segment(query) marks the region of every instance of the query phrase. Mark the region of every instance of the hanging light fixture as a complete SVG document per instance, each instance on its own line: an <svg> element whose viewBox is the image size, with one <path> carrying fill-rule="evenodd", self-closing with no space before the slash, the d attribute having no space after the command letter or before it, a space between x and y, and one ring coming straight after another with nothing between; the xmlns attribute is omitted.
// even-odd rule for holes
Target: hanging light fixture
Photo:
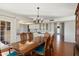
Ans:
<svg viewBox="0 0 79 59"><path fill-rule="evenodd" d="M37 15L33 22L37 24L38 23L42 23L43 22L42 18L39 17L39 11L40 7L37 7Z"/></svg>

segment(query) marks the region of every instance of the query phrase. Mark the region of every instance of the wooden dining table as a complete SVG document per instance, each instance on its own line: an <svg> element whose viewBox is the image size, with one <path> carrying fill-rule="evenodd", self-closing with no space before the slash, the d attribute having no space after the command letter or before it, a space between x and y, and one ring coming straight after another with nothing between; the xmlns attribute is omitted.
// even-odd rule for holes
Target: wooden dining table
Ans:
<svg viewBox="0 0 79 59"><path fill-rule="evenodd" d="M26 55L24 54L29 54L31 52L41 44L44 43L43 41L38 43L34 41L28 42L30 41L25 41L27 42L23 44L19 42L17 42L11 45L11 48L15 50L17 53L17 54Z"/></svg>

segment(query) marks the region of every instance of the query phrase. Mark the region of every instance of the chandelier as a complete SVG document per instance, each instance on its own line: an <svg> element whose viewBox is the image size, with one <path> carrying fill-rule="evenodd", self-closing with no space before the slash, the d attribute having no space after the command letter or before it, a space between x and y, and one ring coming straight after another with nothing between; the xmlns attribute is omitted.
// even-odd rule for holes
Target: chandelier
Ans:
<svg viewBox="0 0 79 59"><path fill-rule="evenodd" d="M37 7L37 15L35 19L32 21L37 24L39 23L42 23L43 21L43 19L39 17L39 11L40 7Z"/></svg>

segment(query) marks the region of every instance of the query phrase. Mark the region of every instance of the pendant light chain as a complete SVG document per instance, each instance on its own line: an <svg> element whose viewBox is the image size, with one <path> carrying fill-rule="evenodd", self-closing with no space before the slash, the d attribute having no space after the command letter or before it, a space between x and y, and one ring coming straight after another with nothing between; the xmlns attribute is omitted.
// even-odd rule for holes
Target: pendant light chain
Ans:
<svg viewBox="0 0 79 59"><path fill-rule="evenodd" d="M37 7L38 13L37 14L37 18L39 18L39 9L41 8Z"/></svg>

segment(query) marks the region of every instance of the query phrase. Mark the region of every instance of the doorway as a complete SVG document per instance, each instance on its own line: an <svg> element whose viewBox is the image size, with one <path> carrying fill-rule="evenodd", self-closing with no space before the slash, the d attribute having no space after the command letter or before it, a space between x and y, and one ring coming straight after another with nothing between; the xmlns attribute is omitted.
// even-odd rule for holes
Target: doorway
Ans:
<svg viewBox="0 0 79 59"><path fill-rule="evenodd" d="M54 23L54 26L55 38L58 42L60 41L64 41L64 23L59 22L61 23L56 22L58 23Z"/></svg>

